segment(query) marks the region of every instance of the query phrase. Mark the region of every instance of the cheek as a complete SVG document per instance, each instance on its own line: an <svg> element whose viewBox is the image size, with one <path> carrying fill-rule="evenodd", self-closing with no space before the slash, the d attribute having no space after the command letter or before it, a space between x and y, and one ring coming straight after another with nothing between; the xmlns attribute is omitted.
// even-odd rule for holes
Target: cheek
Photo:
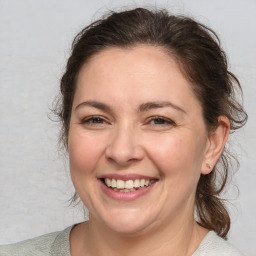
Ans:
<svg viewBox="0 0 256 256"><path fill-rule="evenodd" d="M165 194L166 205L174 205L177 209L190 199L192 199L188 201L194 203L194 196L200 175L201 171L201 167L202 151L197 150L199 146L195 140L188 136L183 136L179 137L174 136L170 136L162 139L158 139L157 147L151 147L149 153L152 161L158 170L160 174L163 181L163 190Z"/></svg>
<svg viewBox="0 0 256 256"><path fill-rule="evenodd" d="M85 134L74 133L70 132L69 141L69 145L68 150L69 148L70 168L71 174L72 176L77 175L81 176L82 175L87 175L93 172L94 169L102 152L101 143L97 143L97 140L94 139L94 136L84 135Z"/></svg>
<svg viewBox="0 0 256 256"><path fill-rule="evenodd" d="M175 178L187 180L196 178L200 174L203 151L200 143L195 140L192 136L186 136L186 134L181 134L173 135L168 136L159 136L157 142L153 143L149 139L148 148L149 154L152 160L157 167L164 176L172 176L174 182L176 182ZM152 145L156 145L153 148Z"/></svg>
<svg viewBox="0 0 256 256"><path fill-rule="evenodd" d="M183 140L177 137L171 136L166 136L162 138L158 138L157 143L149 143L148 147L153 160L157 165L162 167L161 170L166 170L170 169L170 171L173 170L177 169L183 162L184 164L184 157L186 154L186 149L185 149ZM149 145L151 145L156 145L153 147Z"/></svg>

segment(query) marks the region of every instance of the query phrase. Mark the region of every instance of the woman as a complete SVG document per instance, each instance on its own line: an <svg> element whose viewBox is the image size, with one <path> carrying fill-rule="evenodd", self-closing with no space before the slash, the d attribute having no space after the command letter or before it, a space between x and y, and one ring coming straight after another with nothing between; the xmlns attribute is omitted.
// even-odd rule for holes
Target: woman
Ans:
<svg viewBox="0 0 256 256"><path fill-rule="evenodd" d="M227 68L226 54L220 48L218 38L212 30L189 18L170 15L165 11L154 11L138 8L133 10L115 13L95 22L80 32L74 41L71 55L61 82L61 98L55 110L62 123L61 140L69 152L71 177L77 193L73 199L80 198L89 211L89 221L72 226L61 232L52 233L41 237L1 248L1 255L161 255L243 255L225 241L230 227L230 217L220 195L226 185L230 172L231 157L225 146L229 133L243 126L246 121L247 116L242 107L235 99L234 94L235 86L240 87L238 80Z"/></svg>

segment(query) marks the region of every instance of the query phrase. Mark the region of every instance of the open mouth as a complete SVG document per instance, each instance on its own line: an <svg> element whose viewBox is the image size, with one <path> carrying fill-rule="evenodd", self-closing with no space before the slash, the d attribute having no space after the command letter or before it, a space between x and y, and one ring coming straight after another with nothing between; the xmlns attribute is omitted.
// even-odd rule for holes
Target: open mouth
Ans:
<svg viewBox="0 0 256 256"><path fill-rule="evenodd" d="M133 192L135 191L144 189L150 186L156 182L158 180L154 179L150 180L149 179L145 179L125 180L105 178L102 178L101 181L109 188L114 190L115 191L125 193Z"/></svg>

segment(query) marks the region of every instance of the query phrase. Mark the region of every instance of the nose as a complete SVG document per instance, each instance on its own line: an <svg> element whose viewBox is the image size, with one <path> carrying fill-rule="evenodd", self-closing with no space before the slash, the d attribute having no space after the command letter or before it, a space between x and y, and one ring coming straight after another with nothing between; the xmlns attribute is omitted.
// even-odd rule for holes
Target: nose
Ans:
<svg viewBox="0 0 256 256"><path fill-rule="evenodd" d="M114 130L111 136L110 142L106 149L105 153L106 157L109 161L111 161L120 166L126 166L134 162L142 160L144 156L144 150L136 138L138 138L135 131L130 128L119 127L121 128Z"/></svg>

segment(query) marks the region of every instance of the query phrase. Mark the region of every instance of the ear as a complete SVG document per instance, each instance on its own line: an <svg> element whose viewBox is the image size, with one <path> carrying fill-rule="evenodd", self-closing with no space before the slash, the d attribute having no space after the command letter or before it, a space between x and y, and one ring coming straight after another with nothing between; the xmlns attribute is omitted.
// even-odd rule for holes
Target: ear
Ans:
<svg viewBox="0 0 256 256"><path fill-rule="evenodd" d="M230 129L230 123L229 119L225 116L219 116L218 119L218 127L214 131L209 133L206 149L203 162L202 165L201 173L205 175L205 174L209 174L213 169L217 162L224 148L226 142L228 138Z"/></svg>

